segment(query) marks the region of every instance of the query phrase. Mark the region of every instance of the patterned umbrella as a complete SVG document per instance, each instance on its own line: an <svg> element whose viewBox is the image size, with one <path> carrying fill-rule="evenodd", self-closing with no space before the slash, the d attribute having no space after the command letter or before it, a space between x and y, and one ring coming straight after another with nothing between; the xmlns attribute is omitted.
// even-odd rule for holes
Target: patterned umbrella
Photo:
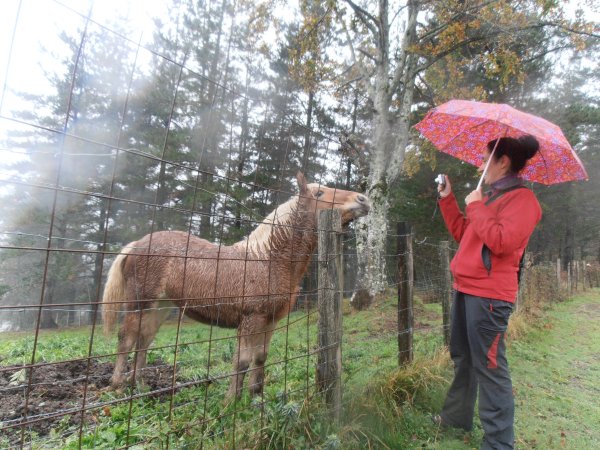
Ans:
<svg viewBox="0 0 600 450"><path fill-rule="evenodd" d="M521 174L524 179L547 185L576 180L588 180L588 175L583 165L558 126L542 118L517 110L508 105L460 100L452 100L429 111L425 118L414 127L440 150L473 165L479 166L483 160L482 152L490 140L506 136L517 138L529 134L535 137L540 145L540 151L529 161Z"/></svg>

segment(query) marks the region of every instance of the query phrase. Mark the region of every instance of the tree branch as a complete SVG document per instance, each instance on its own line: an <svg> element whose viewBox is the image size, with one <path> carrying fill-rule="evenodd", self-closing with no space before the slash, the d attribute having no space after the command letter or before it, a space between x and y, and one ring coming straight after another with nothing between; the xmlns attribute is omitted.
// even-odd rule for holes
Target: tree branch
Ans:
<svg viewBox="0 0 600 450"><path fill-rule="evenodd" d="M336 14L338 19L342 24L343 29L346 36L346 37L351 54L352 61L353 65L357 64L357 60L356 56L353 42L345 22L341 16L339 11L340 10L336 8Z"/></svg>
<svg viewBox="0 0 600 450"><path fill-rule="evenodd" d="M368 168L369 164L366 154L364 143L355 143L354 140L357 140L357 136L343 131L339 139L341 146L340 151L353 161L353 163L358 167L359 171L364 172L365 168Z"/></svg>
<svg viewBox="0 0 600 450"><path fill-rule="evenodd" d="M417 76L419 80L425 87L427 91L427 94L420 89L417 85L415 85L415 89L417 89L421 94L423 98L427 98L429 102L430 106L434 107L435 105L434 95L433 90L425 80L419 73Z"/></svg>
<svg viewBox="0 0 600 450"><path fill-rule="evenodd" d="M377 29L378 23L377 19L372 15L368 12L357 5L351 0L345 0L346 2L354 11L363 24L373 33L374 37L377 37L378 33Z"/></svg>
<svg viewBox="0 0 600 450"><path fill-rule="evenodd" d="M497 36L502 32L497 32L492 35L488 34L484 36L477 36L458 43L441 53L437 55L432 59L421 65L415 68L414 76L425 70L440 60L457 50L461 48L474 42L483 41L487 40L491 36Z"/></svg>
<svg viewBox="0 0 600 450"><path fill-rule="evenodd" d="M549 49L539 54L533 56L529 58L522 61L524 63L529 63L541 58L547 55L548 54L558 51L571 47L571 45L561 45L563 46L558 46L551 49Z"/></svg>
<svg viewBox="0 0 600 450"><path fill-rule="evenodd" d="M369 59L375 63L377 63L377 59L372 55L365 50L361 48L359 48L358 51Z"/></svg>
<svg viewBox="0 0 600 450"><path fill-rule="evenodd" d="M466 10L457 13L448 21L429 31L423 35L419 36L419 40L424 40L437 35L442 32L451 24L455 22L464 16L472 14L472 13L480 10L489 5L498 1L499 0L491 0L482 4L474 6Z"/></svg>
<svg viewBox="0 0 600 450"><path fill-rule="evenodd" d="M600 34L587 32L588 31L579 30L566 26L562 24L551 22L541 22L531 27L532 28L537 28L549 26L564 30L570 33L592 37L600 40Z"/></svg>
<svg viewBox="0 0 600 450"><path fill-rule="evenodd" d="M353 42L348 29L345 22L339 13L339 11L336 7L336 13L338 18L342 24L343 29L347 39L351 55L352 62L352 66L356 66L359 67L359 72L360 76L355 79L364 79L368 79L369 75L366 69L363 65L359 64ZM345 83L346 85L356 80L352 80L349 82ZM369 91L369 87L367 85L367 91ZM371 57L369 54L367 57Z"/></svg>
<svg viewBox="0 0 600 450"><path fill-rule="evenodd" d="M409 46L413 44L416 39L416 30L417 18L419 10L418 6L415 5L411 0L409 3L408 19L399 56L398 57L398 64L393 73L390 92L392 93L396 91L400 85L400 81L403 77L406 65L407 53Z"/></svg>

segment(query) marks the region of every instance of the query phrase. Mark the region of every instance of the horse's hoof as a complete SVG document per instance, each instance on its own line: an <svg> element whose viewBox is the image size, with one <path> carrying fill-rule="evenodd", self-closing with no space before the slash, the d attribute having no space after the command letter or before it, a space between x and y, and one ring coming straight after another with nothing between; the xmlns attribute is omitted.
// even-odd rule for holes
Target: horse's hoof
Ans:
<svg viewBox="0 0 600 450"><path fill-rule="evenodd" d="M116 391L117 390L121 389L123 386L124 380L122 379L111 379L110 386L111 389Z"/></svg>

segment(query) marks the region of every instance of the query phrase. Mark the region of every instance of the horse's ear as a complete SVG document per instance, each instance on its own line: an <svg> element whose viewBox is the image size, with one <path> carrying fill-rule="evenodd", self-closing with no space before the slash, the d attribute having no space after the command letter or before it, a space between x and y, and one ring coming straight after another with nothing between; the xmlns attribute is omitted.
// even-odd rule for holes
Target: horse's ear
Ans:
<svg viewBox="0 0 600 450"><path fill-rule="evenodd" d="M303 195L307 195L308 191L307 184L308 184L306 179L303 173L299 171L298 170L296 177L299 189L299 194Z"/></svg>

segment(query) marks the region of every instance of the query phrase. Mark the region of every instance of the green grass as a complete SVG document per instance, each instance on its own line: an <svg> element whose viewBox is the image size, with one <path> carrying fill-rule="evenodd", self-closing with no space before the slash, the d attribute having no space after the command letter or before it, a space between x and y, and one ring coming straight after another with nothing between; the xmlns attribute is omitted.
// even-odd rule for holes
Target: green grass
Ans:
<svg viewBox="0 0 600 450"><path fill-rule="evenodd" d="M546 315L540 327L527 334L525 338L512 344L509 353L515 387L517 441L520 448L569 449L600 449L600 409L598 399L600 395L600 292L595 290L587 294L578 296L573 300L558 305Z"/></svg>
<svg viewBox="0 0 600 450"><path fill-rule="evenodd" d="M571 450L588 450L600 448L600 410L597 399L600 389L600 291L596 289L566 302L554 305L533 325L529 324L523 335L509 344L508 355L512 373L516 406L515 425L518 449ZM418 353L414 365L406 369L394 371L384 379L374 381L367 393L357 397L346 414L363 417L355 420L355 427L362 431L362 438L346 439L346 448L384 448L458 450L479 448L483 433L478 422L471 433L450 430L441 432L429 420L430 414L440 411L448 384L452 377L451 365L447 359L435 360ZM402 396L394 399L393 392L403 392ZM520 317L519 322L527 322L528 318Z"/></svg>
<svg viewBox="0 0 600 450"><path fill-rule="evenodd" d="M230 373L235 331L184 322L180 333L177 359L180 380L200 380L208 376L217 378L208 388L202 386L180 390L173 398L174 410L169 399L142 398L112 405L109 415L98 414L94 426L84 427L82 448L109 448L140 443L139 448L164 448L168 440L170 448L195 448L202 440L205 448L336 448L469 449L478 447L483 434L478 427L472 433L440 432L429 420L430 414L440 410L452 371L447 352L441 350L440 307L436 304L422 304L417 300L416 322L423 327L434 326L430 332L416 331L414 338L415 363L403 369L397 369L397 341L394 320L396 313L394 297L381 300L368 311L354 312L344 306L343 364L344 408L341 424L333 424L314 388L317 343L316 314L295 313L281 322L272 342L268 361L264 409L245 394L238 403L223 404L229 379L219 377ZM538 324L509 346L508 355L512 370L517 405L516 430L519 449L600 449L600 415L597 400L600 383L600 291L596 291L561 304L546 313ZM87 357L91 333L88 328L40 332L35 361L59 361ZM33 335L24 333L0 334L1 365L29 363L33 346ZM47 437L28 436L34 448L79 448L78 429L65 420ZM148 360L173 363L176 323L162 326ZM116 338L105 339L98 331L92 345L92 356L114 353ZM103 400L119 399L117 392L109 392L102 395ZM210 370L206 369L210 345Z"/></svg>

